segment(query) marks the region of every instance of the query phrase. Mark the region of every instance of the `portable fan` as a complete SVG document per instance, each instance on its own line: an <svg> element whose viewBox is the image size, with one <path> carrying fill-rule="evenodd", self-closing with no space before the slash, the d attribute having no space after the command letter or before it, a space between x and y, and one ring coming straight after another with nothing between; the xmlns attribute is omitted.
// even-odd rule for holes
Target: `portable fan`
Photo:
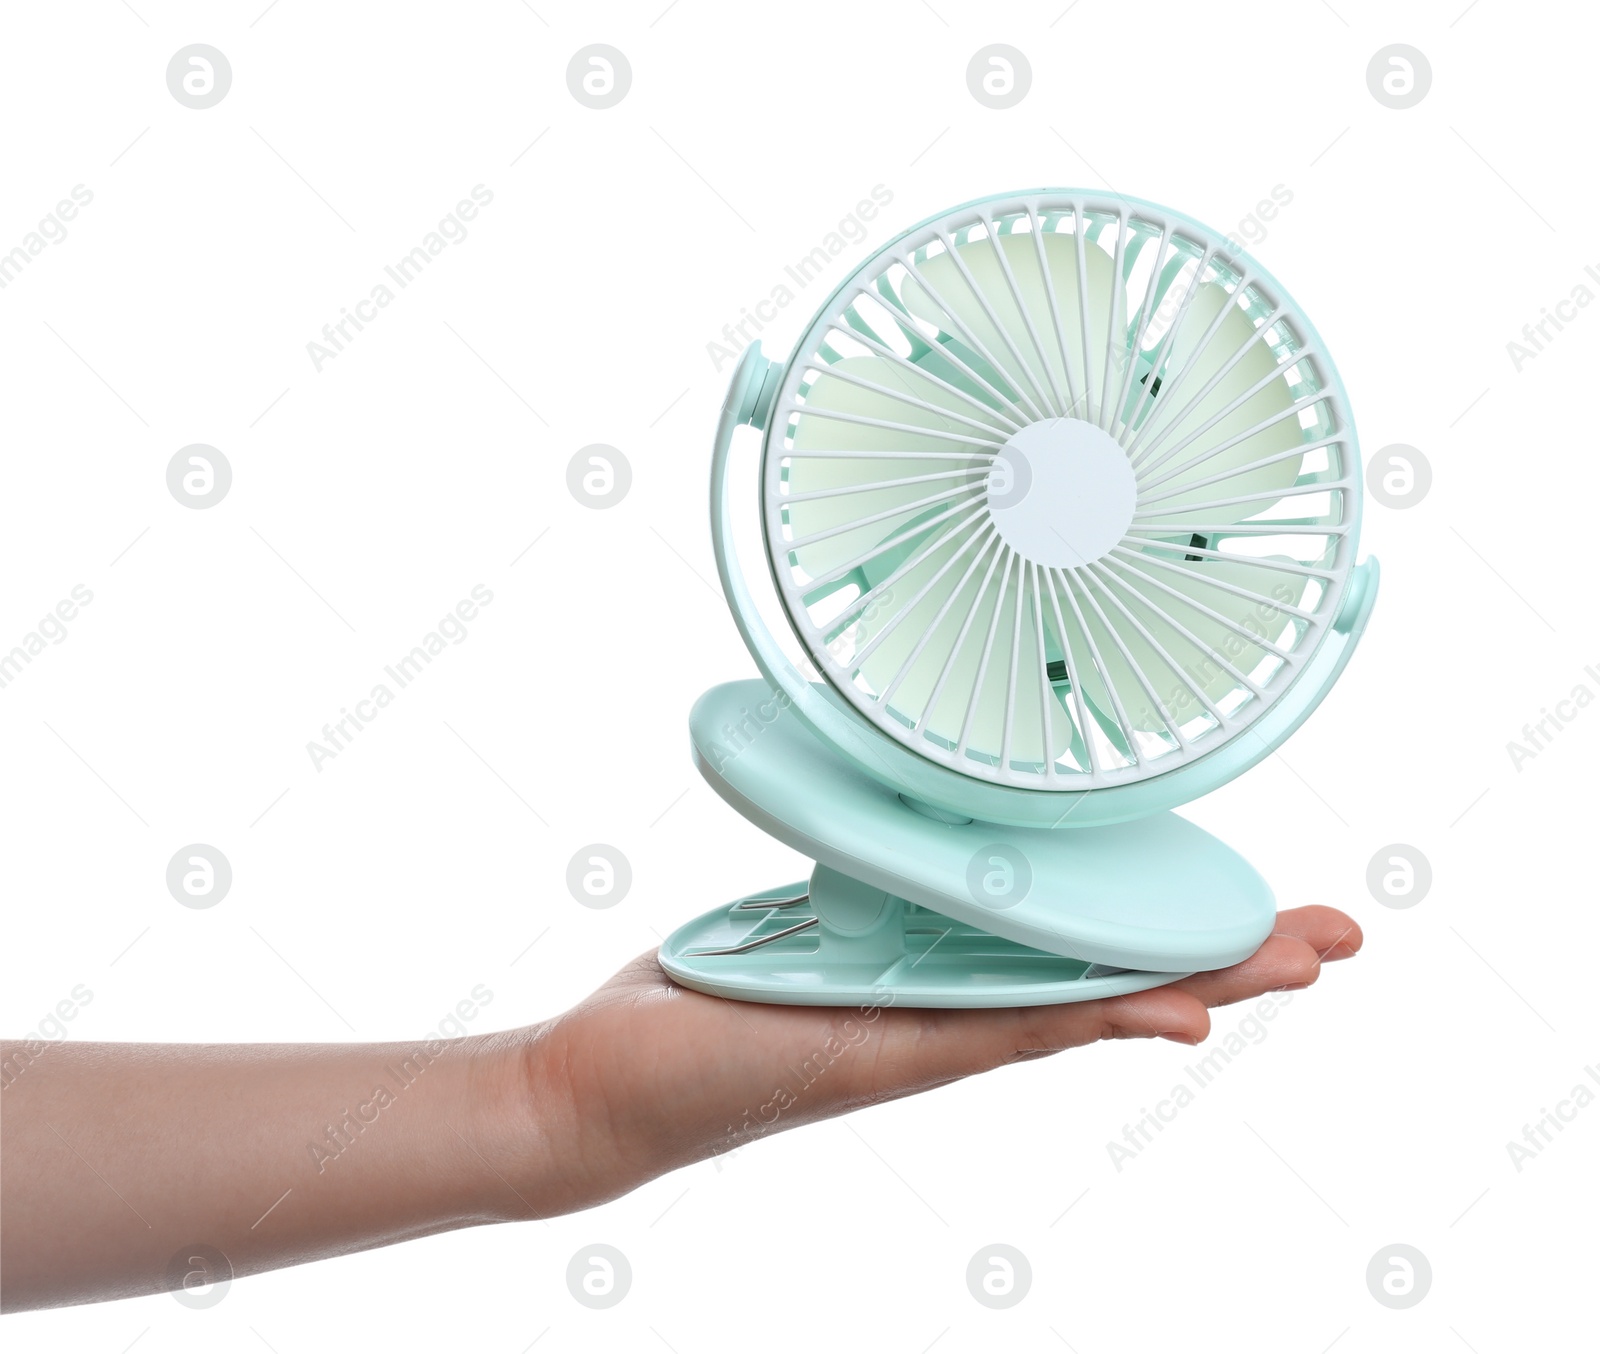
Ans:
<svg viewBox="0 0 1600 1354"><path fill-rule="evenodd" d="M808 881L743 897L676 930L659 952L663 969L685 986L733 998L792 1004L896 1003L912 1007L1039 1005L1138 990L1241 961L1271 933L1272 890L1239 854L1169 810L1225 783L1276 749L1319 703L1349 659L1376 597L1377 562L1354 563L1362 493L1356 436L1336 371L1313 328L1273 278L1208 227L1154 204L1066 189L983 198L919 224L878 251L826 300L787 362L769 362L754 343L740 357L717 431L711 482L712 542L729 607L763 677L711 689L690 713L694 759L714 788L746 818L816 862ZM762 619L735 555L728 472L735 431L761 429L758 514L775 596L813 673L792 662Z"/></svg>

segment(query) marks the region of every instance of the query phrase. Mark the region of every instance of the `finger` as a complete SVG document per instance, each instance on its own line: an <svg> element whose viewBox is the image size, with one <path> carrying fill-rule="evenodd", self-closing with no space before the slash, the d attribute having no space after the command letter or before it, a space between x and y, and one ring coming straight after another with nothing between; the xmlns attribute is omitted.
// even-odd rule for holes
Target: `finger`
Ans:
<svg viewBox="0 0 1600 1354"><path fill-rule="evenodd" d="M1326 906L1314 905L1280 912L1273 934L1293 936L1304 941L1316 951L1321 962L1331 962L1347 958L1358 952L1365 940L1360 927L1345 913Z"/></svg>
<svg viewBox="0 0 1600 1354"><path fill-rule="evenodd" d="M1321 966L1317 951L1305 941L1289 934L1273 934L1256 952L1240 963L1221 970L1197 973L1174 985L1190 993L1209 1008L1246 1001L1270 991L1305 988L1317 980Z"/></svg>
<svg viewBox="0 0 1600 1354"><path fill-rule="evenodd" d="M1120 997L1046 1006L960 1010L888 1010L882 1013L878 1052L871 1068L871 1097L888 1098L979 1073L1026 1058L1041 1056L1103 1040L1164 1037L1191 1044L1204 1037L1210 1026L1206 1006L1190 993L1168 986Z"/></svg>
<svg viewBox="0 0 1600 1354"><path fill-rule="evenodd" d="M1280 913L1273 935L1253 954L1239 964L1220 970L1198 973L1176 984L1212 1008L1248 1000L1269 991L1303 989L1318 980L1322 963L1349 957L1360 949L1364 937L1355 922L1338 910L1315 905Z"/></svg>
<svg viewBox="0 0 1600 1354"><path fill-rule="evenodd" d="M877 1069L881 1086L915 1086L958 1078L1012 1062L1112 1038L1162 1038L1194 1045L1210 1032L1209 1008L1249 1000L1274 990L1304 987L1317 980L1322 961L1347 957L1359 950L1363 937L1357 924L1336 909L1312 905L1280 914L1273 935L1248 959L1227 969L1195 975L1166 986L1119 997L1054 1006L984 1011L887 1013L883 1051Z"/></svg>

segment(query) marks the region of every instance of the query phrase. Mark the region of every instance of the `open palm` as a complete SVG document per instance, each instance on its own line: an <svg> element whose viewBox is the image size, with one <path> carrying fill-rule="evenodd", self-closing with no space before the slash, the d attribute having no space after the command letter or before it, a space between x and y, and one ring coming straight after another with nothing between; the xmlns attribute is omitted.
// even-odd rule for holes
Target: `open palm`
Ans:
<svg viewBox="0 0 1600 1354"><path fill-rule="evenodd" d="M1347 958L1361 948L1362 934L1352 919L1332 908L1313 906L1280 913L1275 931L1253 955L1237 965L1141 992L1071 1004L1018 1008L966 1010L758 1005L680 988L661 971L652 952L635 959L581 1004L537 1030L527 1046L526 1071L541 1120L548 1126L552 1104L581 1141L564 1145L563 1159L583 1164L567 1176L568 1208L592 1207L666 1171L781 1131L1007 1065L1107 1039L1160 1037L1195 1045L1210 1032L1209 1009L1316 981L1322 962Z"/></svg>

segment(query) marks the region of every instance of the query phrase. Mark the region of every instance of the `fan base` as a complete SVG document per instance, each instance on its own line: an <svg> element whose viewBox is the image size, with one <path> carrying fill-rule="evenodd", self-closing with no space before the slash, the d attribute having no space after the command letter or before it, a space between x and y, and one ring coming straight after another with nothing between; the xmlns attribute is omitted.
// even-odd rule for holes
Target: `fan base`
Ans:
<svg viewBox="0 0 1600 1354"><path fill-rule="evenodd" d="M676 930L660 948L661 967L680 984L711 995L773 1004L929 1008L1014 1007L1066 1003L1139 991L1174 981L1186 974L1127 970L1054 954L1023 945L864 885L819 865L809 881L755 894L701 916Z"/></svg>
<svg viewBox="0 0 1600 1354"><path fill-rule="evenodd" d="M662 946L661 965L679 983L718 995L772 1003L833 1005L892 1000L904 1005L957 1007L1047 1004L1147 989L1196 971L1220 969L1248 957L1269 935L1276 915L1272 890L1236 851L1173 813L1085 828L1022 828L971 820L909 801L821 740L763 683L748 680L715 687L699 700L689 718L696 762L712 787L746 819L818 863L807 883L747 897L683 926Z"/></svg>

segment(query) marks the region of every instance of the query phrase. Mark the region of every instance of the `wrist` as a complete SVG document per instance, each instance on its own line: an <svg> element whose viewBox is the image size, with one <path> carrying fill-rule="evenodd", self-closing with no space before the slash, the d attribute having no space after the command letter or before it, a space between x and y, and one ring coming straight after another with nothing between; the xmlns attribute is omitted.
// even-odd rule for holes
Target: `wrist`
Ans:
<svg viewBox="0 0 1600 1354"><path fill-rule="evenodd" d="M470 1094L476 1133L464 1150L475 1169L471 1186L475 1208L491 1221L518 1221L555 1216L586 1206L580 1199L573 1147L578 1137L564 1079L548 1059L548 1023L481 1036L470 1062Z"/></svg>

